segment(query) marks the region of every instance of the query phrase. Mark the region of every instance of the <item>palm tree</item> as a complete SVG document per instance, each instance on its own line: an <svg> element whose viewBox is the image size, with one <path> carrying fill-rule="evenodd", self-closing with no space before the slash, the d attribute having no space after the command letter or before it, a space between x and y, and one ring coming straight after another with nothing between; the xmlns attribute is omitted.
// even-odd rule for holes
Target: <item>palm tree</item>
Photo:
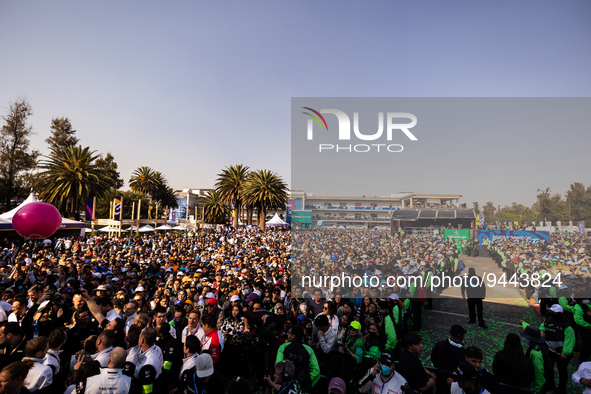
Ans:
<svg viewBox="0 0 591 394"><path fill-rule="evenodd" d="M239 219L241 216L243 201L241 189L247 178L249 167L239 164L241 165L233 165L226 168L219 174L215 186L215 190L223 201L233 207L234 213L234 227L237 228L239 224Z"/></svg>
<svg viewBox="0 0 591 394"><path fill-rule="evenodd" d="M209 192L205 197L205 200L203 204L205 220L205 222L209 223L220 224L225 224L230 214L230 209L223 201L219 193L214 190Z"/></svg>
<svg viewBox="0 0 591 394"><path fill-rule="evenodd" d="M62 207L70 217L74 217L79 210L83 198L90 196L95 196L99 198L111 188L109 175L95 162L100 155L95 155L95 151L90 151L90 147L70 146L59 150L52 150L51 154L41 161L39 167L40 171L35 181L35 188L40 191L40 196L43 201Z"/></svg>
<svg viewBox="0 0 591 394"><path fill-rule="evenodd" d="M146 166L138 167L133 173L129 181L129 185L132 191L142 193L147 197L152 196L161 185L162 174Z"/></svg>
<svg viewBox="0 0 591 394"><path fill-rule="evenodd" d="M287 201L287 186L281 177L277 174L268 170L259 170L250 173L242 189L242 195L246 204L256 206L258 211L258 219L260 229L265 230L265 217L268 208L285 208Z"/></svg>

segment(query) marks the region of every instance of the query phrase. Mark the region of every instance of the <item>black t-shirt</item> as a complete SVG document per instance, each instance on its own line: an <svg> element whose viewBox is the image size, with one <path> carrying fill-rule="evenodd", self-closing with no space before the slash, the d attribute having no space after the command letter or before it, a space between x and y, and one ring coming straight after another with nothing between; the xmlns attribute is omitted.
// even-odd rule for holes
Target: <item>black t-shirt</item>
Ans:
<svg viewBox="0 0 591 394"><path fill-rule="evenodd" d="M429 378L429 376L418 357L410 352L406 349L402 349L400 356L400 361L396 368L396 369L407 381L410 387L416 390L427 385ZM432 393L431 389L425 393Z"/></svg>

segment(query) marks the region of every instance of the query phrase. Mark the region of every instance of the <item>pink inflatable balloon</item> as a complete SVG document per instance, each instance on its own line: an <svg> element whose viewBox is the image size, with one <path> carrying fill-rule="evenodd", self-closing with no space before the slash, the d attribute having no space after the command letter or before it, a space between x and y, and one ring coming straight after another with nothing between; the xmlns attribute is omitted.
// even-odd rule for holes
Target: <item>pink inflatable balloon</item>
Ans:
<svg viewBox="0 0 591 394"><path fill-rule="evenodd" d="M62 220L60 213L53 205L46 203L38 202L34 202L25 205L16 212L12 219L13 226L19 235L29 239L43 239L49 237L60 227Z"/></svg>

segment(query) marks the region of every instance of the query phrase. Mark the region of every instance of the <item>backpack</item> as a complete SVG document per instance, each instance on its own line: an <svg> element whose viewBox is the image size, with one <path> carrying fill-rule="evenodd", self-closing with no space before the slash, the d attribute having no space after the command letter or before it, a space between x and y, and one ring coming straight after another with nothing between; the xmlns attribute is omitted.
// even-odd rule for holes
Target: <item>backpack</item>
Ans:
<svg viewBox="0 0 591 394"><path fill-rule="evenodd" d="M463 261L459 261L458 266L457 268L459 272L462 272L466 267L464 262Z"/></svg>

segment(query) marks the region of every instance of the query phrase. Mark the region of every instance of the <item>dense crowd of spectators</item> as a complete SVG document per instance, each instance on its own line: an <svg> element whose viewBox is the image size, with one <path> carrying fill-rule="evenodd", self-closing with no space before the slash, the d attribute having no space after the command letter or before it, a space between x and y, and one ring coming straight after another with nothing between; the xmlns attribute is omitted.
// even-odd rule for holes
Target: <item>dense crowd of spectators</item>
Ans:
<svg viewBox="0 0 591 394"><path fill-rule="evenodd" d="M525 350L518 335L508 336L504 348L496 355L492 373L482 369L483 352L462 342L466 330L460 325L451 326L449 338L441 339L431 351L432 368L427 372L419 360L424 351L420 335L422 311L430 308L432 299L423 286L363 286L358 289L331 289L327 286L301 286L300 275L308 274L337 275L344 271L380 276L420 275L426 279L442 273L459 274L460 268L457 246L435 237L389 237L386 233L370 230L340 231L300 231L243 229L209 229L183 234L155 234L125 237L93 236L81 239L59 238L36 243L3 241L0 259L0 393L15 394L20 392L77 393L255 393L395 393L410 392L493 393L511 392L508 385L541 391L553 385L548 368L539 375L546 359L555 361L560 374L558 389L563 390L565 364L571 361L577 340L588 347L591 322L588 300L577 296L578 287L560 289L550 306L542 328L525 325L521 334L530 344ZM589 387L591 375L584 362L577 373L578 383ZM562 257L564 239L554 239L553 249ZM590 354L582 349L580 361L586 361Z"/></svg>

